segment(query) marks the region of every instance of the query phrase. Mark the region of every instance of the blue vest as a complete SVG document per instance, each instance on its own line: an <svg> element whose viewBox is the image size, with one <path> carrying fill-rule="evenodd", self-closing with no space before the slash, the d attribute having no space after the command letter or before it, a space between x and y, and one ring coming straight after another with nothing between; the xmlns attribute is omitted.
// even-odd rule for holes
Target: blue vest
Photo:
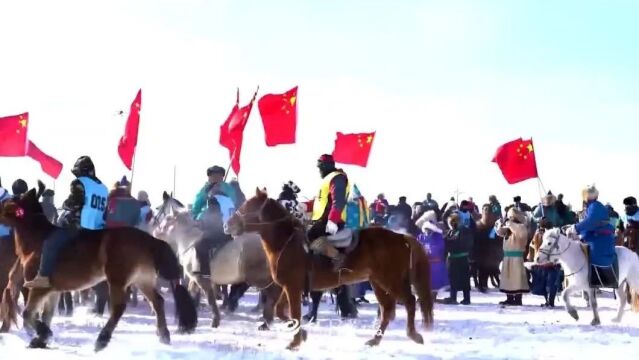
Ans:
<svg viewBox="0 0 639 360"><path fill-rule="evenodd" d="M79 177L78 179L83 185L85 194L84 205L81 211L81 220L80 224L82 229L96 230L103 229L105 224L104 219L105 212L107 207L108 191L105 185L97 182L88 177Z"/></svg>
<svg viewBox="0 0 639 360"><path fill-rule="evenodd" d="M221 195L214 195L215 198L219 204L223 222L226 223L233 215L235 211L235 205L233 201L230 197Z"/></svg>
<svg viewBox="0 0 639 360"><path fill-rule="evenodd" d="M0 225L0 237L5 237L10 235L11 228L5 225L1 224ZM10 196L9 192L4 189L0 187L0 203L10 198Z"/></svg>
<svg viewBox="0 0 639 360"><path fill-rule="evenodd" d="M622 220L625 226L628 226L630 221L632 221L638 223L639 223L639 210L638 212L631 216L630 216L626 214L622 215Z"/></svg>

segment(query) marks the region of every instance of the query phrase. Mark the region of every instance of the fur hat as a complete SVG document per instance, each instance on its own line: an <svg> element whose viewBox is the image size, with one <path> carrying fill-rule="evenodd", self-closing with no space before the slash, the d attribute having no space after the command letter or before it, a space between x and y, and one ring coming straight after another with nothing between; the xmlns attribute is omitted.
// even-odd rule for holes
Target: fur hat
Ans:
<svg viewBox="0 0 639 360"><path fill-rule="evenodd" d="M207 176L212 176L210 175L217 174L223 176L226 174L226 170L223 167L219 166L212 166L207 169Z"/></svg>
<svg viewBox="0 0 639 360"><path fill-rule="evenodd" d="M508 210L507 216L508 220L523 224L526 223L526 217L524 213L517 209L513 207Z"/></svg>
<svg viewBox="0 0 639 360"><path fill-rule="evenodd" d="M623 204L626 206L630 206L635 205L635 206L637 205L637 201L635 197L629 196L631 197L627 197L623 200Z"/></svg>
<svg viewBox="0 0 639 360"><path fill-rule="evenodd" d="M553 192L549 191L542 201L543 206L547 206L546 207L554 205L557 199L556 198L552 193Z"/></svg>
<svg viewBox="0 0 639 360"><path fill-rule="evenodd" d="M513 198L513 202L517 203L520 202L521 202L521 196L518 195Z"/></svg>
<svg viewBox="0 0 639 360"><path fill-rule="evenodd" d="M599 195L599 191L597 189L594 184L590 185L587 185L582 191L582 197L583 201L593 200L597 199Z"/></svg>

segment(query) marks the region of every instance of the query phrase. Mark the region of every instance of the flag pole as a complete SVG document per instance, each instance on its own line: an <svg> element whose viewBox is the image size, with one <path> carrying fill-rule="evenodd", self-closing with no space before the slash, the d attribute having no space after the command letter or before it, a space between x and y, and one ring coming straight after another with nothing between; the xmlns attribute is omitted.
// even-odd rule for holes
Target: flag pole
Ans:
<svg viewBox="0 0 639 360"><path fill-rule="evenodd" d="M133 183L135 171L134 172L135 167L136 153L135 151L132 158L131 176L130 184L131 190L133 187Z"/></svg>

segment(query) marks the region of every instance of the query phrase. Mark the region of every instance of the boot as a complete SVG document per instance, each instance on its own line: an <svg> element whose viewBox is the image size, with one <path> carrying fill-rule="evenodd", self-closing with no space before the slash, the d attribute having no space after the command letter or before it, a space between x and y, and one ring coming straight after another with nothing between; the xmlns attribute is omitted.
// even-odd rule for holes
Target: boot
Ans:
<svg viewBox="0 0 639 360"><path fill-rule="evenodd" d="M343 266L345 259L345 255L339 252L324 236L315 240L311 247L314 250L316 250L325 256L331 259L333 263L333 271L337 272L344 267Z"/></svg>
<svg viewBox="0 0 639 360"><path fill-rule="evenodd" d="M522 294L518 294L513 296L513 306L522 306Z"/></svg>
<svg viewBox="0 0 639 360"><path fill-rule="evenodd" d="M470 292L469 290L465 290L464 292L463 290L463 299L460 304L463 305L469 305L471 304L470 297Z"/></svg>
<svg viewBox="0 0 639 360"><path fill-rule="evenodd" d="M52 288L49 277L43 276L42 276L38 274L35 278L30 281L24 283L24 287L29 288Z"/></svg>
<svg viewBox="0 0 639 360"><path fill-rule="evenodd" d="M506 300L499 303L501 305L505 306L509 306L513 305L514 302L513 295L507 295L507 299Z"/></svg>

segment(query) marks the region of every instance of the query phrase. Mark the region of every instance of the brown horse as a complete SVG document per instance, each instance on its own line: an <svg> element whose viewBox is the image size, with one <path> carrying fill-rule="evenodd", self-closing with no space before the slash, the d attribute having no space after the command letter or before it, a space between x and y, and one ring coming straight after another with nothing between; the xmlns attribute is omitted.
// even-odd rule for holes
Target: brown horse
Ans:
<svg viewBox="0 0 639 360"><path fill-rule="evenodd" d="M639 228L632 226L626 226L626 227L622 234L623 240L622 239L623 246L627 247L636 253L639 253ZM627 290L630 295L628 298L631 304L632 310L634 312L639 312L639 294L632 291L628 288Z"/></svg>
<svg viewBox="0 0 639 360"><path fill-rule="evenodd" d="M309 287L313 290L327 290L346 284L370 281L381 308L382 316L380 325L375 336L366 343L371 346L379 344L394 312L397 300L404 302L407 313L407 336L417 343L423 343L423 339L415 327L416 300L411 290L411 284L416 290L424 324L427 329L433 325L433 301L430 283L430 267L428 258L422 246L411 236L403 235L381 228L372 228L362 229L358 235L359 242L351 252L347 254L344 264L345 269L335 272L331 261L325 257L312 256L307 253L308 244L304 228L278 201L268 198L267 194L257 189L256 196L247 201L233 216L227 223L227 231L235 236L247 232L258 232L261 236L263 246L267 254L271 273L275 282L282 287L287 297L296 332L288 348L296 350L306 338L306 331L300 328L302 295L308 274L310 281Z"/></svg>
<svg viewBox="0 0 639 360"><path fill-rule="evenodd" d="M169 245L140 230L132 228L120 228L96 231L81 231L70 245L61 251L55 270L51 278L53 288L35 288L30 291L23 315L25 327L35 329L37 336L30 342L30 347L45 348L52 334L48 324L35 318L37 311L50 299L60 292L87 289L106 279L109 285L111 306L110 318L96 339L95 350L99 351L107 346L114 330L126 307L126 288L132 285L137 286L147 299L156 315L158 334L162 343L170 343L170 337L165 318L163 297L155 288L157 275L170 281L176 306L180 331L191 332L196 327L197 317L195 306L186 289L177 282L181 277L181 271L177 259ZM16 252L24 269L25 279L32 279L38 271L43 244L48 235L57 228L45 218L38 200L45 187L41 184L39 190L32 189L20 198L6 201L0 211L0 222L13 227ZM16 313L4 314L15 321ZM11 301L13 296L4 296L3 301Z"/></svg>

